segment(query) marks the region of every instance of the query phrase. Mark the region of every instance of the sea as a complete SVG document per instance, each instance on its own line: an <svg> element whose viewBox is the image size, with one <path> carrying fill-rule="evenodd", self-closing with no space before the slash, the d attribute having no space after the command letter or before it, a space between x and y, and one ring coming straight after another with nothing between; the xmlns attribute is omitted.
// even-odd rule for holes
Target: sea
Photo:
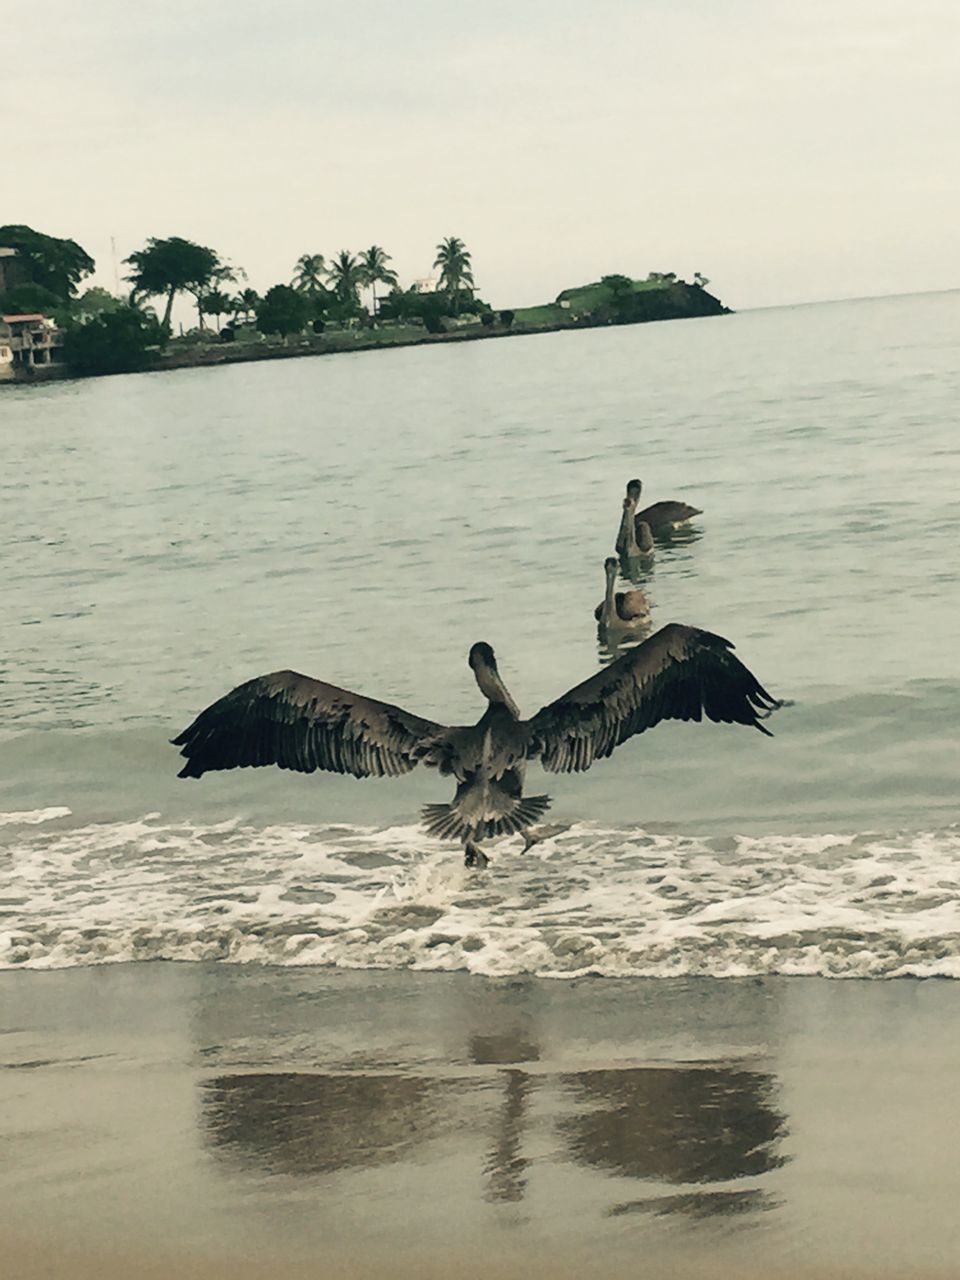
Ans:
<svg viewBox="0 0 960 1280"><path fill-rule="evenodd" d="M723 317L0 389L2 593L0 663L0 967L48 969L156 959L274 966L433 971L548 978L815 975L837 978L960 977L960 610L957 567L960 542L960 291L748 311ZM528 715L612 660L594 621L628 478L642 478L645 502L678 497L703 510L688 528L658 544L653 565L632 574L650 598L655 626L678 621L720 633L783 706L768 722L773 738L733 725L661 723L582 775L547 775L531 764L526 791L554 797L541 841L525 853L519 837L490 842L487 872L466 870L458 846L427 837L417 823L421 805L452 799L452 782L424 769L392 781L250 769L180 781L173 737L208 703L249 677L288 667L448 723L472 723L485 705L465 661L472 642L489 641L513 696Z"/></svg>

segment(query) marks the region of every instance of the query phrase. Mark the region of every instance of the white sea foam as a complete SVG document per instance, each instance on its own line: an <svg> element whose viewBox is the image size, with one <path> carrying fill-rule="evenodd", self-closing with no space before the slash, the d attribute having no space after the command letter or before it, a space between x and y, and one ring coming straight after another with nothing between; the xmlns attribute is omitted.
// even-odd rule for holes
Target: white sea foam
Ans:
<svg viewBox="0 0 960 1280"><path fill-rule="evenodd" d="M168 823L155 813L130 822L35 829L68 810L55 808L0 817L10 828L0 849L0 967L48 968L157 958L370 968L463 969L490 976L529 973L550 977L798 974L843 977L960 976L960 828L883 834L704 837L650 834L639 829L577 824L521 854L517 839L494 846L495 863L485 875L464 870L454 847L426 838L418 828Z"/></svg>
<svg viewBox="0 0 960 1280"><path fill-rule="evenodd" d="M0 826L11 825L37 825L58 818L69 816L72 811L68 808L60 806L27 811L19 811L0 813Z"/></svg>

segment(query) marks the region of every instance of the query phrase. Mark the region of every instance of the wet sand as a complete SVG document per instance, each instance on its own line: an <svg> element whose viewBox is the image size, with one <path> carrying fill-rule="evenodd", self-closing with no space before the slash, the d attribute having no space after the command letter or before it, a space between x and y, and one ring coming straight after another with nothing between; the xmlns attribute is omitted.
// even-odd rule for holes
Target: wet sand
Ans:
<svg viewBox="0 0 960 1280"><path fill-rule="evenodd" d="M0 975L0 1253L17 1277L289 1277L650 1275L660 1277L953 1276L960 1266L957 1062L960 1058L960 987L950 982L831 982L823 979L574 981L486 980L459 974L379 973L155 963Z"/></svg>

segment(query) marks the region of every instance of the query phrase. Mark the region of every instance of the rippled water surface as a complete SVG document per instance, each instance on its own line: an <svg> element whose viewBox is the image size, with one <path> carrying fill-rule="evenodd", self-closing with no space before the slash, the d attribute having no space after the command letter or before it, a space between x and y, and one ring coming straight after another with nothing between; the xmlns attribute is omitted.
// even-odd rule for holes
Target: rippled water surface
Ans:
<svg viewBox="0 0 960 1280"><path fill-rule="evenodd" d="M960 513L956 406L960 397L960 293L771 310L708 320L2 390L0 516L5 581L0 683L0 964L42 966L154 957L474 970L486 973L960 975L957 800L959 691L956 566ZM593 622L626 478L642 475L649 498L682 497L705 511L686 535L661 548L645 582L656 620L698 624L727 636L769 689L792 702L772 721L775 739L727 726L661 725L581 776L529 774L528 791L550 791L552 835L523 856L517 840L501 842L486 878L465 874L454 849L424 837L415 826L421 804L450 798L449 782L429 773L387 783L259 771L178 782L171 737L206 703L246 677L287 665L445 721L473 720L482 706L464 658L473 640L488 639L520 707L530 713L605 661Z"/></svg>

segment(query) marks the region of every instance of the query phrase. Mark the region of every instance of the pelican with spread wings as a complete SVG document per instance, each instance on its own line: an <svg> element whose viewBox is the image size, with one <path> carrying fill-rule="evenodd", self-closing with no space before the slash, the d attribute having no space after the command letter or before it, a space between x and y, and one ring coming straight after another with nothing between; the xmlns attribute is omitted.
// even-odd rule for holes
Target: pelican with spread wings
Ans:
<svg viewBox="0 0 960 1280"><path fill-rule="evenodd" d="M523 796L526 762L538 758L547 772L582 772L631 737L669 719L743 724L769 734L760 721L780 705L732 652L731 642L704 630L671 623L524 721L500 676L492 647L483 641L471 646L468 662L489 705L475 726L444 726L398 707L288 670L263 675L242 684L208 707L174 741L187 761L178 776L198 778L207 771L273 765L306 773L320 769L361 778L403 775L421 763L457 780L453 803L426 805L422 815L428 833L463 843L466 866L488 865L478 841L527 829L550 807L549 795Z"/></svg>

